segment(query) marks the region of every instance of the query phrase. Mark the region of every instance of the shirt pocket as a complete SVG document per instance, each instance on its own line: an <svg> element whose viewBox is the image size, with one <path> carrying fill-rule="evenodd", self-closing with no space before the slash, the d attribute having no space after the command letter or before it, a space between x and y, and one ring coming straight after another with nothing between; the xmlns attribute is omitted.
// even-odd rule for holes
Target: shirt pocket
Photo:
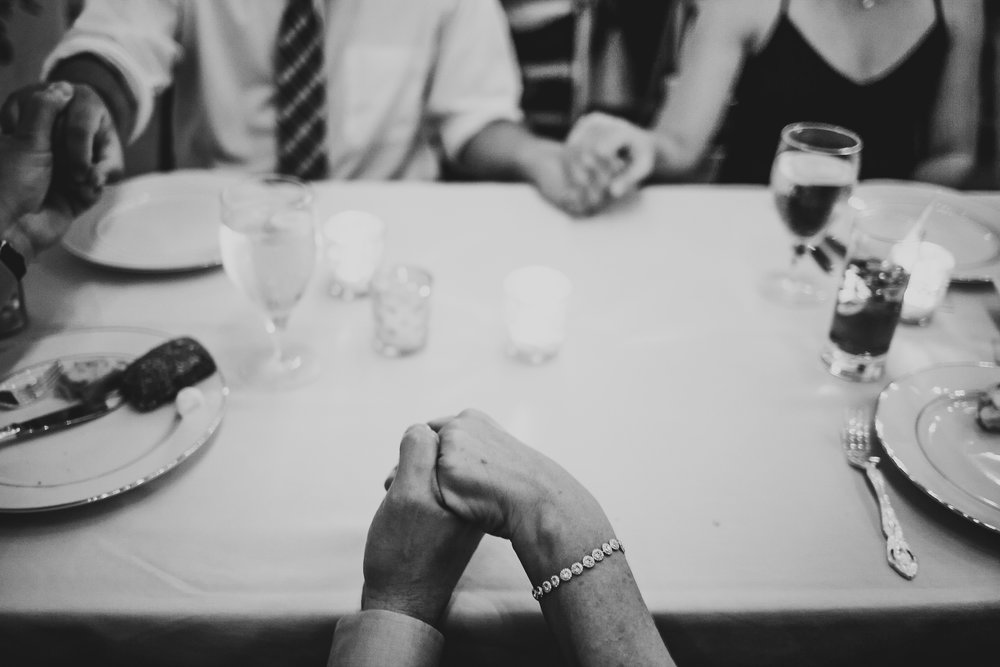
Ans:
<svg viewBox="0 0 1000 667"><path fill-rule="evenodd" d="M422 62L419 54L405 48L379 45L361 45L348 48L344 54L345 91L344 107L345 112L344 127L346 143L360 149L370 146L412 142L419 133L424 112L423 103L427 64Z"/></svg>

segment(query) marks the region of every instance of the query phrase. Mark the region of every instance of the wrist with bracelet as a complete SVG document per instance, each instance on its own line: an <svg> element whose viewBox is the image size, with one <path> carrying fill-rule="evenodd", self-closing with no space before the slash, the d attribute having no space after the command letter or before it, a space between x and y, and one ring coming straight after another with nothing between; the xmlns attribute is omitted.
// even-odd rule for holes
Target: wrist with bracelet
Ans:
<svg viewBox="0 0 1000 667"><path fill-rule="evenodd" d="M617 552L624 552L624 547L617 538L611 538L599 547L584 555L581 559L564 568L539 584L532 591L532 597L539 602L544 596L553 592L562 584L568 582L575 577L579 577L583 573Z"/></svg>

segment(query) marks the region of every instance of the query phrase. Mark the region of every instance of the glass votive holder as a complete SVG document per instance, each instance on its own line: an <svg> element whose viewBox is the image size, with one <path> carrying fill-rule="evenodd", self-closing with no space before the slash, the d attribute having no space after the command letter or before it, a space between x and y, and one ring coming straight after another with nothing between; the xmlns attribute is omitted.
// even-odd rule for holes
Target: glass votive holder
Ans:
<svg viewBox="0 0 1000 667"><path fill-rule="evenodd" d="M351 210L332 215L322 226L325 258L330 273L329 294L347 301L368 294L373 276L381 262L384 246L385 224L380 218L368 212Z"/></svg>
<svg viewBox="0 0 1000 667"><path fill-rule="evenodd" d="M527 266L514 270L504 280L505 310L505 320L508 336L508 352L515 358L531 364L540 364L555 356L566 339L569 301L572 290L571 281L561 272L548 266Z"/></svg>
<svg viewBox="0 0 1000 667"><path fill-rule="evenodd" d="M945 248L937 244L925 241L918 244L908 244L900 246L897 251L897 260L911 275L904 294L900 322L922 326L930 322L934 313L946 295L955 263L954 256Z"/></svg>
<svg viewBox="0 0 1000 667"><path fill-rule="evenodd" d="M428 339L431 294L433 281L432 275L422 268L406 265L394 265L378 272L372 281L373 308L375 323L374 348L385 356L394 357L409 355L424 348Z"/></svg>

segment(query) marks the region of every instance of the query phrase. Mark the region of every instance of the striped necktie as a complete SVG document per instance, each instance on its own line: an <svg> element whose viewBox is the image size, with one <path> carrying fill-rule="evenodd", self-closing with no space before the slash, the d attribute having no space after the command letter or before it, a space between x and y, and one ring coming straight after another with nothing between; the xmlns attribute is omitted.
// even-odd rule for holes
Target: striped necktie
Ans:
<svg viewBox="0 0 1000 667"><path fill-rule="evenodd" d="M323 25L316 11L312 0L288 0L282 16L278 36L275 62L277 131L278 172L308 180L324 179L328 174L328 165L326 151L326 93L323 52Z"/></svg>

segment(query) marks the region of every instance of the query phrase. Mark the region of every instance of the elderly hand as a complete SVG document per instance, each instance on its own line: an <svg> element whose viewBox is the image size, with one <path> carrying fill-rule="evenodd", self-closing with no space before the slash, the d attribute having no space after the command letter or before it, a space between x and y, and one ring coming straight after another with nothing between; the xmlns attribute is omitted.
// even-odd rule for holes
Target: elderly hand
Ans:
<svg viewBox="0 0 1000 667"><path fill-rule="evenodd" d="M364 556L364 583L362 609L384 609L406 614L433 625L441 620L455 586L482 537L482 533L442 507L435 472L439 444L436 434L424 424L409 428L401 441L399 464L388 491L371 524Z"/></svg>
<svg viewBox="0 0 1000 667"><path fill-rule="evenodd" d="M596 190L605 201L621 198L638 187L640 183L652 173L655 164L656 150L652 134L622 119L601 113L592 113L580 118L574 126L567 140L567 149L573 182L577 187Z"/></svg>
<svg viewBox="0 0 1000 667"><path fill-rule="evenodd" d="M124 168L123 148L111 115L100 96L87 85L74 85L71 99L53 133L52 146L55 164L52 193L58 196L60 204L66 206L72 215L78 215L96 202L102 193L104 185L120 178ZM49 84L38 84L17 90L9 96L0 110L0 127L8 133L31 114L31 99L41 90L46 89Z"/></svg>
<svg viewBox="0 0 1000 667"><path fill-rule="evenodd" d="M46 200L50 187L53 169L53 158L51 150L51 136L57 117L67 106L73 95L72 87L65 83L53 83L44 88L37 89L23 101L23 111L15 125L6 128L0 138L0 215L5 229L26 214L38 211Z"/></svg>
<svg viewBox="0 0 1000 667"><path fill-rule="evenodd" d="M511 540L516 550L522 545L535 543L546 527L547 520L573 514L581 518L596 517L605 522L603 511L590 493L571 475L554 461L517 440L486 415L474 410L465 410L456 417L436 420L430 423L440 439L437 479L445 506L460 517L488 533Z"/></svg>

